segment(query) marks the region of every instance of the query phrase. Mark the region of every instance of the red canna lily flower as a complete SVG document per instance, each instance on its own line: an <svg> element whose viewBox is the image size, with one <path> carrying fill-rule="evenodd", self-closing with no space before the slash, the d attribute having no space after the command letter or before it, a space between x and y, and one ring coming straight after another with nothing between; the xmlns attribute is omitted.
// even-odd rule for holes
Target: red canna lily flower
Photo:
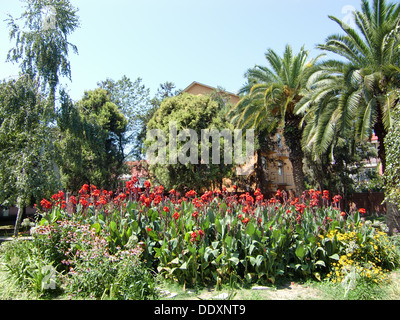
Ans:
<svg viewBox="0 0 400 320"><path fill-rule="evenodd" d="M196 196L198 194L193 190L191 190L189 191L185 194L186 199L187 198L192 198Z"/></svg>
<svg viewBox="0 0 400 320"><path fill-rule="evenodd" d="M75 205L77 204L77 201L75 196L71 196L70 198L70 202Z"/></svg>
<svg viewBox="0 0 400 320"><path fill-rule="evenodd" d="M88 202L85 198L81 198L79 201L80 204L84 207L88 206Z"/></svg>
<svg viewBox="0 0 400 320"><path fill-rule="evenodd" d="M40 203L43 208L46 209L51 209L52 205L51 202L47 201L49 200L43 199Z"/></svg>
<svg viewBox="0 0 400 320"><path fill-rule="evenodd" d="M174 217L176 221L180 216L181 215L177 212L176 211L173 215L173 219Z"/></svg>

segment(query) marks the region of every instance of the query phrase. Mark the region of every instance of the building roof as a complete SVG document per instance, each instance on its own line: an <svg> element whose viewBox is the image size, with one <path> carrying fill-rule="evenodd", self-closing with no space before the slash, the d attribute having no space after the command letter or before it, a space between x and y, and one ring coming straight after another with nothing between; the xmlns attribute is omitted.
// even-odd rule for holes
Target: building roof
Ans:
<svg viewBox="0 0 400 320"><path fill-rule="evenodd" d="M220 89L207 85L194 81L186 88L181 92L183 93L187 93L195 95L208 95L212 93L213 92L222 92L226 94L227 95L228 101L230 104L235 105L240 101L240 97L236 94Z"/></svg>
<svg viewBox="0 0 400 320"><path fill-rule="evenodd" d="M187 87L182 91L185 92L186 92L190 91L191 88L197 85L197 86L201 86L213 91L216 90L218 90L219 89L205 84L199 83L201 82L194 81ZM239 99L239 96L237 94L229 92L225 90L222 90L225 92L230 95L237 96Z"/></svg>

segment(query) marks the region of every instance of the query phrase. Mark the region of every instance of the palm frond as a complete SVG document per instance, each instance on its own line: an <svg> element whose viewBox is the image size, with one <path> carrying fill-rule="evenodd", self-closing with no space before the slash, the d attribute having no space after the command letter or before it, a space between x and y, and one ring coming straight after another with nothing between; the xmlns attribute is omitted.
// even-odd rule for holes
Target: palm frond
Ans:
<svg viewBox="0 0 400 320"><path fill-rule="evenodd" d="M371 99L367 105L362 116L362 121L359 121L360 127L358 136L363 140L369 137L369 136L371 132L371 126L373 114L373 110L375 109L375 101Z"/></svg>

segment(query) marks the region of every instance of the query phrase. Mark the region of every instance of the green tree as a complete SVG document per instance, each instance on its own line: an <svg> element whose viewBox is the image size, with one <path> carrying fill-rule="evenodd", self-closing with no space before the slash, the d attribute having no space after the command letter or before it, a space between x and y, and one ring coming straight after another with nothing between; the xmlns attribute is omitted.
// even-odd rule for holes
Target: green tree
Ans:
<svg viewBox="0 0 400 320"><path fill-rule="evenodd" d="M339 194L343 196L344 205L343 209L347 210L348 200L352 193L356 191L357 185L356 180L358 176L362 171L364 166L364 161L373 157L377 157L377 153L370 142L366 142L355 145L353 141L347 139L347 136L351 136L352 132L348 132L343 136L338 132L329 153L324 153L317 157L313 153L309 148L303 148L306 160L306 179L309 188L321 190L329 190L331 194Z"/></svg>
<svg viewBox="0 0 400 320"><path fill-rule="evenodd" d="M92 91L86 91L83 98L75 104L71 100L65 92L61 92L61 106L58 118L58 124L60 131L60 139L56 142L60 154L58 161L61 171L63 185L69 190L78 190L85 183L98 185L107 188L116 188L119 175L124 172L125 155L124 150L125 145L124 136L128 121L115 104L110 99L105 89L97 89Z"/></svg>
<svg viewBox="0 0 400 320"><path fill-rule="evenodd" d="M367 139L375 132L379 140L378 155L381 161L384 173L386 169L386 150L384 142L386 136L393 126L392 114L398 103L397 89L400 85L400 39L399 35L400 25L400 4L392 4L382 0L374 0L371 6L368 1L361 1L361 10L353 13L356 28L351 27L333 16L329 17L341 27L344 34L329 36L324 44L318 45L320 49L334 53L340 56L342 60L331 60L324 62L319 72L312 76L313 82L307 95L305 102L298 105L298 111L309 107L307 128L305 128L303 146L313 144L317 156L331 148L338 130L342 133L350 129L353 135L346 137L348 141L354 139L356 144L361 143ZM389 200L387 204L387 221L398 220Z"/></svg>
<svg viewBox="0 0 400 320"><path fill-rule="evenodd" d="M57 173L53 160L55 156L52 140L54 129L49 126L50 119L47 101L39 92L37 82L26 75L11 81L0 83L0 163L0 182L2 186L0 193L0 204L6 206L17 205L18 211L14 232L16 236L18 233L24 208L38 202L44 197L48 197L59 188Z"/></svg>
<svg viewBox="0 0 400 320"><path fill-rule="evenodd" d="M302 99L302 91L305 87L310 74L316 67L318 58L307 60L310 53L303 48L294 56L291 46L287 44L282 58L271 49L269 49L265 56L271 68L261 66L257 66L247 72L248 83L242 88L240 93L244 95L231 114L233 120L239 128L247 128L252 127L261 131L266 129L272 132L277 129L280 124L283 128L283 134L287 145L290 151L289 158L292 164L296 195L301 195L304 189L304 182L303 161L304 155L301 146L302 129L300 125L302 121L302 115L295 113L296 104Z"/></svg>
<svg viewBox="0 0 400 320"><path fill-rule="evenodd" d="M230 176L233 169L233 165L222 165L213 163L210 151L210 157L209 164L201 163L201 143L199 143L202 129L217 129L219 133L224 129L229 128L229 124L225 119L220 116L220 110L217 102L213 101L209 96L196 96L185 93L178 96L164 99L160 107L154 114L147 125L147 130L159 129L164 135L166 139L166 163L150 163L150 170L156 182L161 184L168 189L174 189L183 192L193 189L197 191L213 186L219 185L223 177ZM197 154L196 163L189 162L185 164L181 160L177 159L176 163L171 163L172 156L169 152L171 142L169 138L170 131L169 128L171 122L176 122L178 135L185 129L190 129L194 130L198 139L195 141L197 150ZM178 137L176 146L177 151L181 151L184 156L188 155L182 151L188 140L180 141ZM152 144L154 144L154 140L147 137L144 143L147 152ZM224 162L223 153L223 143L221 143L221 163Z"/></svg>
<svg viewBox="0 0 400 320"><path fill-rule="evenodd" d="M385 140L385 146L387 150L387 167L384 175L386 192L386 202L388 209L387 211L392 213L387 216L389 231L392 232L396 229L400 232L400 110L398 106L396 107L393 113L393 123L394 123ZM400 89L397 94L400 98Z"/></svg>
<svg viewBox="0 0 400 320"><path fill-rule="evenodd" d="M147 124L154 115L156 111L160 108L161 104L164 99L176 96L181 92L181 90L177 90L175 84L171 82L167 82L160 84L154 97L149 101L150 107L141 112L138 116L140 123L139 129L136 138L133 149L134 151L133 155L136 160L141 160L145 158L144 151L144 142L146 138L147 132Z"/></svg>
<svg viewBox="0 0 400 320"><path fill-rule="evenodd" d="M354 12L355 29L335 17L330 16L344 31L344 35L335 35L329 36L324 44L318 45L320 49L334 53L340 56L343 60L330 60L323 63L320 70L314 76L306 102L299 107L298 111L311 106L313 110L309 112L309 127L306 131L307 143L311 141L315 144L316 152L320 154L328 149L335 136L337 128L343 132L348 128L354 128L354 140L363 141L369 138L373 129L379 140L379 156L384 170L386 166L385 146L383 142L388 131L392 125L392 111L398 101L395 93L400 84L400 40L399 36L400 24L400 4L389 4L382 0L374 0L371 7L369 1L363 0L361 4L361 11Z"/></svg>
<svg viewBox="0 0 400 320"><path fill-rule="evenodd" d="M110 97L110 100L117 105L128 121L126 131L124 135L124 139L128 148L127 155L133 158L139 158L141 153L140 144L138 138L144 125L145 116L152 107L150 100L150 91L142 82L142 78L137 78L134 82L126 76L123 76L120 80L116 81L111 79L107 79L98 83L99 87L105 89Z"/></svg>
<svg viewBox="0 0 400 320"><path fill-rule="evenodd" d="M50 98L49 102L54 106L56 88L59 82L59 76L65 76L71 79L71 70L68 55L71 48L77 54L77 47L68 41L68 37L79 25L77 10L72 6L68 0L24 0L25 4L25 10L21 16L16 19L9 15L8 24L10 31L10 40L15 40L15 46L8 52L7 61L20 62L21 73L30 75L32 77L37 76L40 80L44 89L48 84ZM21 19L22 26L18 24Z"/></svg>

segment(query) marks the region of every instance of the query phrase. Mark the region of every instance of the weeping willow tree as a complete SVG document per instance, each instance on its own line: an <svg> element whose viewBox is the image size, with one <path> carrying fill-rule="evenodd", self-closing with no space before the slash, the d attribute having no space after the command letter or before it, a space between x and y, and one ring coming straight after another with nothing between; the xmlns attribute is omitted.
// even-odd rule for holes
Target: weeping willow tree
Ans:
<svg viewBox="0 0 400 320"><path fill-rule="evenodd" d="M9 50L6 61L20 63L20 72L36 78L42 84L42 90L49 89L49 103L54 106L55 102L56 87L59 83L60 77L66 77L71 79L71 70L68 56L71 50L75 53L78 53L77 47L68 41L68 36L80 25L77 13L78 10L71 5L69 0L24 0L24 11L20 17L16 18L8 14L7 24L8 22L10 40L15 42L14 47Z"/></svg>
<svg viewBox="0 0 400 320"><path fill-rule="evenodd" d="M39 84L28 76L24 76L12 81L0 83L0 163L0 183L2 187L0 191L0 204L6 206L17 205L18 212L13 235L17 236L25 207L37 203L44 197L48 197L59 188L57 172L54 165L54 159L56 155L52 142L54 131L48 124L51 119L47 99L41 95L38 89Z"/></svg>
<svg viewBox="0 0 400 320"><path fill-rule="evenodd" d="M1 138L2 144L0 152L3 161L2 176L4 188L2 198L2 202L6 197L9 204L17 204L18 210L14 233L18 233L24 206L41 196L47 196L44 191L52 189L50 185L59 181L55 175L53 144L55 112L56 106L56 89L62 76L71 78L71 70L68 58L70 50L77 53L77 47L68 41L68 37L79 25L77 11L68 0L24 0L24 11L18 19L8 14L9 39L14 42L14 46L8 51L7 62L20 63L20 74L18 80L13 80L3 85L0 102L1 110Z"/></svg>

